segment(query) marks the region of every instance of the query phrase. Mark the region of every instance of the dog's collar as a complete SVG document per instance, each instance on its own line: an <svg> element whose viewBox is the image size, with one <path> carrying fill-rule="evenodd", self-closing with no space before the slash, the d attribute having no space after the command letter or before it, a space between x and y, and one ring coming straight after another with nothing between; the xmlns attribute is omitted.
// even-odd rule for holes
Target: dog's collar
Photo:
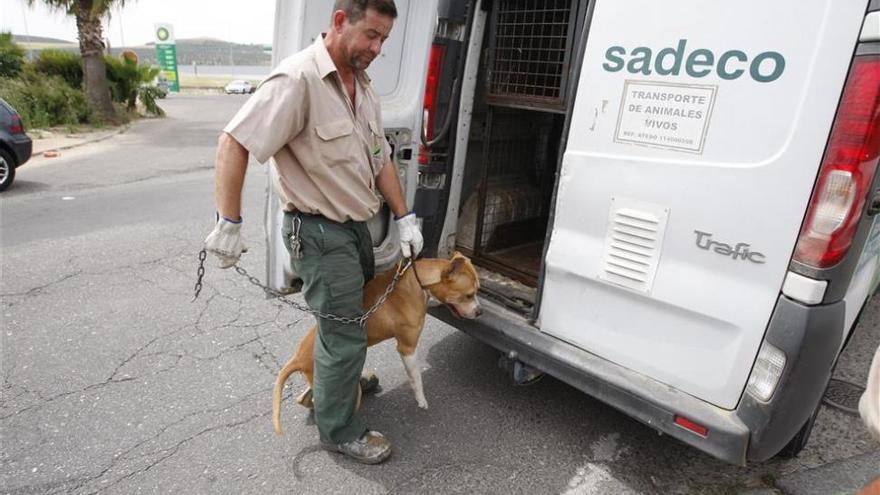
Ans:
<svg viewBox="0 0 880 495"><path fill-rule="evenodd" d="M413 261L412 264L412 269L418 283L423 290L427 290L427 286L423 284L418 274L415 261Z"/></svg>
<svg viewBox="0 0 880 495"><path fill-rule="evenodd" d="M429 285L435 285L433 284L425 285L421 280L418 274L416 267L416 260L412 258L402 258L398 264L396 277L402 277L406 271L411 268L415 276L417 281L420 286L424 291L428 291Z"/></svg>
<svg viewBox="0 0 880 495"><path fill-rule="evenodd" d="M431 293L427 286L423 284L418 274L416 267L416 264L413 260L412 265L412 269L417 281L417 282L422 290L425 297L425 304L427 304L431 297Z"/></svg>

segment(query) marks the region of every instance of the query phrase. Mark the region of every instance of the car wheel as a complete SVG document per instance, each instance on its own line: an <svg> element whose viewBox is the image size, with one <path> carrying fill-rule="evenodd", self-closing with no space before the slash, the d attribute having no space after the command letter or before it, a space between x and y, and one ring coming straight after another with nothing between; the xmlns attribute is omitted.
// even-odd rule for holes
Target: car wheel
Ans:
<svg viewBox="0 0 880 495"><path fill-rule="evenodd" d="M798 456L802 450L806 447L808 440L810 439L811 433L822 404L820 399L820 403L812 414L801 428L788 443L782 449L775 457L782 459L792 459Z"/></svg>
<svg viewBox="0 0 880 495"><path fill-rule="evenodd" d="M4 191L10 186L14 179L15 175L15 163L10 154L6 151L0 148L0 191Z"/></svg>

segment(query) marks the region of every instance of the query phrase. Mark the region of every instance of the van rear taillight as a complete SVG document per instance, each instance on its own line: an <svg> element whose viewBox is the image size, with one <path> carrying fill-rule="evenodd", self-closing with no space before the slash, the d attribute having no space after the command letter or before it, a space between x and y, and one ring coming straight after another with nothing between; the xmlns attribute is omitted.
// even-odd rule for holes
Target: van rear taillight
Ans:
<svg viewBox="0 0 880 495"><path fill-rule="evenodd" d="M852 242L876 171L880 154L880 56L856 56L847 80L808 210L805 222L800 234L794 256L794 260L816 268L825 268L835 265L845 256Z"/></svg>
<svg viewBox="0 0 880 495"><path fill-rule="evenodd" d="M10 134L24 134L24 129L22 121L19 115L14 114L11 118L10 131L9 129Z"/></svg>
<svg viewBox="0 0 880 495"><path fill-rule="evenodd" d="M423 111L423 134L426 141L430 141L434 136L434 127L436 114L438 90L443 62L446 51L446 45L434 43L431 48L427 77L424 96ZM423 143L419 149L418 158L418 162L423 165L429 164L428 149Z"/></svg>

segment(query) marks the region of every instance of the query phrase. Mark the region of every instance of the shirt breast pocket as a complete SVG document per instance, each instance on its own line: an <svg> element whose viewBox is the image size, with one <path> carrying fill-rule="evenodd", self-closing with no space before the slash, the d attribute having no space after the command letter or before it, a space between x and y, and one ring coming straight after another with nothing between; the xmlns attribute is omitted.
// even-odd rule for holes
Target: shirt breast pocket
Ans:
<svg viewBox="0 0 880 495"><path fill-rule="evenodd" d="M331 167L345 165L354 165L358 160L358 151L359 145L355 135L353 123L349 120L341 120L316 126L316 133L319 138L318 146L323 164Z"/></svg>
<svg viewBox="0 0 880 495"><path fill-rule="evenodd" d="M385 158L384 145L385 136L383 135L382 130L375 121L371 120L369 122L369 126L372 135L371 150L370 148L372 165L374 173L375 175L381 170L384 165Z"/></svg>

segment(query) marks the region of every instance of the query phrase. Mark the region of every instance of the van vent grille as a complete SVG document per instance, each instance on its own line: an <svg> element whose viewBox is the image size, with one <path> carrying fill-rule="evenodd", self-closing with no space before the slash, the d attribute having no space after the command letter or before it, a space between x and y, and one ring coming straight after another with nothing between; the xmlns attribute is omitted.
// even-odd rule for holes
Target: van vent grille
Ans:
<svg viewBox="0 0 880 495"><path fill-rule="evenodd" d="M559 109L564 107L565 87L575 32L574 27L578 2L571 0L500 0L493 3L493 21L492 25L488 101L495 104L515 104Z"/></svg>
<svg viewBox="0 0 880 495"><path fill-rule="evenodd" d="M640 203L636 207L634 201L617 198L613 198L608 230L606 234L605 250L602 271L599 275L600 279L635 290L650 292L658 264L668 211L662 207Z"/></svg>

